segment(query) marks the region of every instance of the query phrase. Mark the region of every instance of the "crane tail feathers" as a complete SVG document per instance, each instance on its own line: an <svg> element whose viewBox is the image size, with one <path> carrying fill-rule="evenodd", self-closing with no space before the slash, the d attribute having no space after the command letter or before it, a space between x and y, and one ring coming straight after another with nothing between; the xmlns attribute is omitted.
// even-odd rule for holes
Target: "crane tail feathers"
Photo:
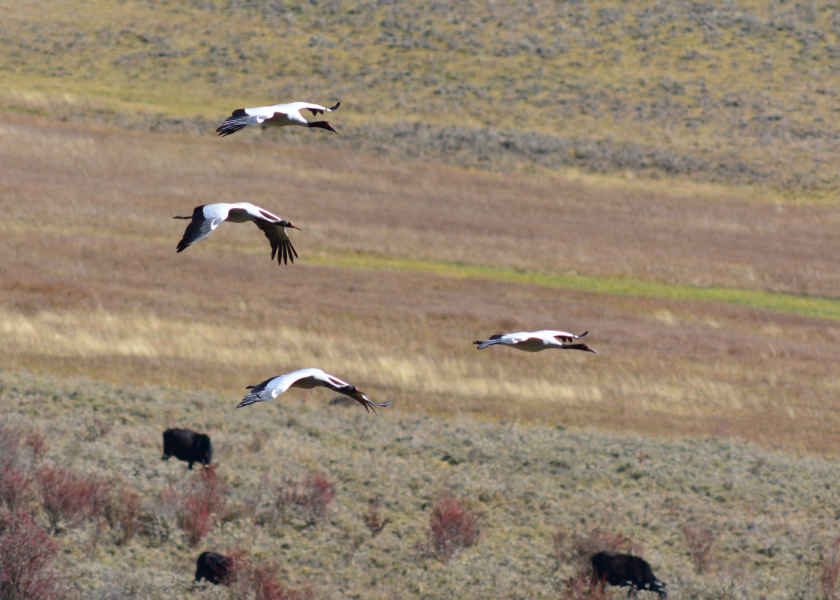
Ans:
<svg viewBox="0 0 840 600"><path fill-rule="evenodd" d="M476 340L473 342L476 346L476 350L481 350L486 348L492 345L499 343L497 340L491 338L487 340Z"/></svg>

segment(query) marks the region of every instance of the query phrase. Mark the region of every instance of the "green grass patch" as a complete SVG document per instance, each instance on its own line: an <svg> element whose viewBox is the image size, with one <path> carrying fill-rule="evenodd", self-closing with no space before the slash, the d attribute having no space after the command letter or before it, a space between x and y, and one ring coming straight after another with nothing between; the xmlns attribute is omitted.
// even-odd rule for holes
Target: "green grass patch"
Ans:
<svg viewBox="0 0 840 600"><path fill-rule="evenodd" d="M436 261L382 256L370 253L354 253L350 254L329 254L310 258L305 262L352 268L378 270L401 270L431 273L450 277L475 278L612 295L656 298L681 301L699 301L735 304L757 309L798 314L804 316L840 320L840 299L801 295L779 292L721 287L705 287L680 284L671 284L626 277L581 275L572 273L566 274L552 274L529 270L441 261Z"/></svg>

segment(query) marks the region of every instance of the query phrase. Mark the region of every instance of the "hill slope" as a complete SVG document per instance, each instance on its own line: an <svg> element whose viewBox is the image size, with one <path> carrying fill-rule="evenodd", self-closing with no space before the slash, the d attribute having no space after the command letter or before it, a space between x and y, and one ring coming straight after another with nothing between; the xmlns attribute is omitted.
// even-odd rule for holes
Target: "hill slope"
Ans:
<svg viewBox="0 0 840 600"><path fill-rule="evenodd" d="M577 555L596 540L627 538L668 584L671 598L819 598L821 569L827 564L837 515L836 462L769 452L745 445L712 439L685 439L674 443L560 427L481 423L469 417L443 420L384 411L369 416L358 406L331 405L329 393L293 393L277 403L234 409L236 398L153 387L124 388L81 379L36 378L1 372L0 399L4 426L41 431L48 437L44 464L56 464L141 494L138 530L128 543L118 544L120 528L66 525L55 536L65 550L55 562L71 598L229 598L227 590L191 584L197 554L206 549L229 551L237 547L266 563L279 563L282 581L295 589L310 588L318 598L507 598L566 597L567 580L586 564ZM161 430L174 425L210 432L215 446L216 472L227 487L225 508L206 538L193 547L177 521L170 498L198 476L176 460L160 462ZM445 563L425 552L433 501L448 489L480 516L480 540ZM335 487L335 498L325 515L310 526L292 504L279 512L274 505L289 481L299 481L310 469L322 473ZM372 499L380 499L380 516L389 520L382 533L373 538L362 520ZM692 558L706 540L713 542L705 572L697 574ZM684 535L683 528L707 532L701 538Z"/></svg>
<svg viewBox="0 0 840 600"><path fill-rule="evenodd" d="M555 177L503 176L417 162L387 161L359 153L276 144L143 133L18 117L0 136L5 217L0 223L2 263L0 325L7 340L0 353L6 367L231 393L282 370L318 365L394 401L399 410L555 421L645 432L736 435L780 447L836 452L840 440L836 396L840 302L830 294L839 287L832 249L839 247L835 211L829 206L779 205L734 197L602 188ZM174 252L185 222L170 219L200 203L245 198L293 220L303 229L292 234L301 260L281 268L271 261L265 237L251 224L229 224L181 254ZM598 355L530 354L496 348L476 352L470 341L496 332L537 327L588 329Z"/></svg>
<svg viewBox="0 0 840 600"><path fill-rule="evenodd" d="M337 143L351 147L500 168L537 166L618 173L664 174L708 181L757 184L797 191L824 192L837 189L840 158L836 80L840 41L833 2L736 2L713 5L686 1L616 4L602 1L579 3L414 3L342 2L268 3L213 1L178 3L133 0L125 2L65 3L44 11L22 2L7 6L0 36L0 70L6 83L0 101L6 108L33 110L69 118L105 119L142 127L198 127L207 131L233 108L301 98L324 103L343 99L342 112L336 118L344 135Z"/></svg>

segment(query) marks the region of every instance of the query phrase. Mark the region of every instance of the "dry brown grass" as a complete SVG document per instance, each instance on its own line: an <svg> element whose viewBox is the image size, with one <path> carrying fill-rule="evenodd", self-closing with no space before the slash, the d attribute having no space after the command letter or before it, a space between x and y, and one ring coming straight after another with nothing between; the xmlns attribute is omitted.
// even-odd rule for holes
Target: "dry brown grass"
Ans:
<svg viewBox="0 0 840 600"><path fill-rule="evenodd" d="M734 435L778 447L836 452L840 421L836 408L839 327L836 322L716 303L634 298L488 280L365 267L364 254L502 266L539 271L628 276L659 281L828 294L839 288L831 248L837 247L836 218L829 207L765 204L720 195L713 197L601 188L556 177L499 176L422 163L407 164L346 153L185 136L144 134L55 123L17 115L3 126L0 181L4 199L0 325L4 341L0 354L8 368L225 392L233 405L245 385L290 368L317 365L353 381L376 398L393 398L395 411L482 415L667 434ZM294 236L301 261L282 269L271 263L264 239L253 226L228 225L180 255L173 250L184 224L170 219L200 203L245 198L294 219L304 230ZM547 326L589 330L599 356L546 353L532 355L496 348L476 353L469 341L496 331Z"/></svg>

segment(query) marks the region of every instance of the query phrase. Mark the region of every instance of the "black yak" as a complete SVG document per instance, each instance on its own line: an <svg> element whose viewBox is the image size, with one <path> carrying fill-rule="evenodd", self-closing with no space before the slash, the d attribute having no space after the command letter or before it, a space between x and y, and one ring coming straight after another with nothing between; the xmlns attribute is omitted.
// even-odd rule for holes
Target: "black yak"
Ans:
<svg viewBox="0 0 840 600"><path fill-rule="evenodd" d="M647 590L655 592L663 598L667 597L666 584L653 575L650 565L642 558L628 554L608 552L599 552L592 556L593 578L603 585L605 581L611 585L620 586L630 586L628 596L634 596L638 590Z"/></svg>
<svg viewBox="0 0 840 600"><path fill-rule="evenodd" d="M196 566L195 581L199 583L203 577L213 584L227 583L228 579L231 574L233 563L232 559L215 552L206 551L200 554L197 560Z"/></svg>
<svg viewBox="0 0 840 600"><path fill-rule="evenodd" d="M213 453L211 440L208 435L199 433L186 429L167 429L163 434L163 460L167 460L173 455L178 459L189 462L189 468L191 470L194 462L199 462L206 466L211 463Z"/></svg>

